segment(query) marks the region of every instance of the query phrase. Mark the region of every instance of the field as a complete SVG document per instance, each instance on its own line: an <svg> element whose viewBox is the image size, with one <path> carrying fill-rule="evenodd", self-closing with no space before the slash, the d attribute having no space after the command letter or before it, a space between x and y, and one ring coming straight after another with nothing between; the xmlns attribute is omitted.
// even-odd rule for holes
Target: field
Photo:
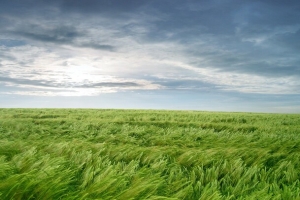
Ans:
<svg viewBox="0 0 300 200"><path fill-rule="evenodd" d="M0 199L110 199L154 199L158 200L177 199L262 199L300 199L300 115L276 114L202 112L190 111L121 110L63 109L0 109Z"/></svg>

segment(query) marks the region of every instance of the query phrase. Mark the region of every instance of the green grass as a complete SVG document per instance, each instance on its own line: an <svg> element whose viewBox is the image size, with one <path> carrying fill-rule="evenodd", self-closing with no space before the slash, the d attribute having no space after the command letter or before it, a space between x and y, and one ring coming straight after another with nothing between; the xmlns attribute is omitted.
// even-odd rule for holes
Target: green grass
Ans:
<svg viewBox="0 0 300 200"><path fill-rule="evenodd" d="M154 199L158 200L175 199L260 199L300 199L300 115L276 114L230 113L179 111L114 110L70 109L0 109L0 199L125 199Z"/></svg>

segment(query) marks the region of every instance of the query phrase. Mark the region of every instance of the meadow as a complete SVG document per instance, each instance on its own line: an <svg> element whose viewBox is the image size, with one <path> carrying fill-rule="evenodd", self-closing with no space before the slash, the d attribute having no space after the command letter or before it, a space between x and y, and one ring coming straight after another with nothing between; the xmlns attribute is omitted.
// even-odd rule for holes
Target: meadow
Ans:
<svg viewBox="0 0 300 200"><path fill-rule="evenodd" d="M48 199L83 199L120 199L124 200L133 199L172 200L179 199L215 199L300 199L300 114L223 113L218 112L143 110L65 109L0 109L0 199Z"/></svg>

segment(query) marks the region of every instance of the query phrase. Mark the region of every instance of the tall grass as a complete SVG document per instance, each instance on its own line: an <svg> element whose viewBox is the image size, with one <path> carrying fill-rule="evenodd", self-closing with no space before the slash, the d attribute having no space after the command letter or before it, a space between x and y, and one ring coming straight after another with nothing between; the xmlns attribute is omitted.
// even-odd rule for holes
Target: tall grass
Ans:
<svg viewBox="0 0 300 200"><path fill-rule="evenodd" d="M178 111L113 110L54 109L0 109L0 199L187 199L300 199L300 132L300 115L237 113L190 112Z"/></svg>

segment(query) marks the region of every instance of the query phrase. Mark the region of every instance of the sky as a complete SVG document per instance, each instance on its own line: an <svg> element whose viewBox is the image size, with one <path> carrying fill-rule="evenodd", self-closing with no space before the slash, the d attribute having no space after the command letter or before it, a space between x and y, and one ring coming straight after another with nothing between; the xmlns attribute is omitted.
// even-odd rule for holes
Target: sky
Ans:
<svg viewBox="0 0 300 200"><path fill-rule="evenodd" d="M300 113L300 0L209 0L87 0L83 1L73 0L0 0L0 108L113 108L136 109L156 109L255 112L288 113Z"/></svg>

